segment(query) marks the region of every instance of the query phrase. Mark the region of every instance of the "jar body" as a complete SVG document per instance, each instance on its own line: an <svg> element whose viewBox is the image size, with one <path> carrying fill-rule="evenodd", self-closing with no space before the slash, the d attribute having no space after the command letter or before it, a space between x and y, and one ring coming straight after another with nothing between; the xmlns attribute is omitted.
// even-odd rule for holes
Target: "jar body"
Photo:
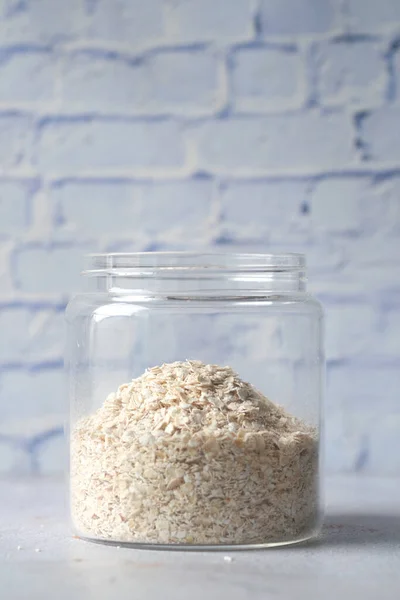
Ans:
<svg viewBox="0 0 400 600"><path fill-rule="evenodd" d="M323 370L321 331L322 313L318 304L306 292L297 290L254 293L162 293L135 288L130 290L111 287L74 298L67 311L71 410L70 490L72 521L76 534L87 539L130 545L182 545L189 547L258 547L293 543L315 536L321 525L321 393Z"/></svg>

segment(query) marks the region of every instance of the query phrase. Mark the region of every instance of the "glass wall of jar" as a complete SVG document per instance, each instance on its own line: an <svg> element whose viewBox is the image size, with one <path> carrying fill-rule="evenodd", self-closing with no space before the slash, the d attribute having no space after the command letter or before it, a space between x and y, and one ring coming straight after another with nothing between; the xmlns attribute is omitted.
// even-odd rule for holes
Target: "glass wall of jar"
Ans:
<svg viewBox="0 0 400 600"><path fill-rule="evenodd" d="M321 396L323 361L320 306L306 291L305 260L301 255L157 253L90 255L85 273L91 290L75 298L67 308L71 415L70 430L70 501L74 531L83 538L120 544L195 547L260 547L294 543L316 536L321 524Z"/></svg>

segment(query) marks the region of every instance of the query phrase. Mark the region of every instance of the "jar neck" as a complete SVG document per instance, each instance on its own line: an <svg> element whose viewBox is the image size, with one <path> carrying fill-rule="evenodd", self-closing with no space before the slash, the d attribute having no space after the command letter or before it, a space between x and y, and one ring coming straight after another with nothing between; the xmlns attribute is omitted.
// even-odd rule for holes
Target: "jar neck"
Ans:
<svg viewBox="0 0 400 600"><path fill-rule="evenodd" d="M89 289L93 291L109 292L115 294L175 296L188 298L195 297L218 298L252 296L264 296L268 294L305 292L306 288L306 278L304 257L300 255L222 254L168 253L137 253L135 254L113 254L95 255L88 257L88 268L84 273L88 278Z"/></svg>

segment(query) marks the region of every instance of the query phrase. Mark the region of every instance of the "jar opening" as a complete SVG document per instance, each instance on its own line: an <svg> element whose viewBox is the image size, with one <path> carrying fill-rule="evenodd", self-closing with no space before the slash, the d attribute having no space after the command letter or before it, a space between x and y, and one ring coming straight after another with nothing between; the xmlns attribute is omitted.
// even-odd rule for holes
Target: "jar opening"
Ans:
<svg viewBox="0 0 400 600"><path fill-rule="evenodd" d="M245 272L297 272L305 270L305 255L292 253L282 254L220 253L170 252L139 252L137 253L115 253L91 254L86 257L86 268L83 274L89 276L98 276L110 274L126 276L128 272L132 276L145 276L150 270L161 271L169 271L173 270L182 272L189 271L215 271L220 273L236 271Z"/></svg>
<svg viewBox="0 0 400 600"><path fill-rule="evenodd" d="M299 254L197 253L193 252L145 252L141 253L123 253L93 254L86 257L87 268L82 274L97 281L97 288L109 290L138 289L154 292L179 292L184 295L197 292L203 295L207 292L222 293L236 292L240 295L251 290L261 294L267 290L300 291L305 290L305 257Z"/></svg>

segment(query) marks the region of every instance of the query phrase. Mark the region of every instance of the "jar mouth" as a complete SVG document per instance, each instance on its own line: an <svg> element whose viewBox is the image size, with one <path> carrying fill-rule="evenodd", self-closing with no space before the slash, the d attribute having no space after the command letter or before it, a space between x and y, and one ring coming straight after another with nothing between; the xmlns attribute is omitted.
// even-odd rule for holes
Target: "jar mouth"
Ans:
<svg viewBox="0 0 400 600"><path fill-rule="evenodd" d="M86 267L82 274L91 277L102 277L106 276L121 277L178 277L216 277L231 273L254 274L291 274L300 278L306 267L305 255L293 253L277 254L247 253L177 252L138 252L136 253L99 253L86 255Z"/></svg>

